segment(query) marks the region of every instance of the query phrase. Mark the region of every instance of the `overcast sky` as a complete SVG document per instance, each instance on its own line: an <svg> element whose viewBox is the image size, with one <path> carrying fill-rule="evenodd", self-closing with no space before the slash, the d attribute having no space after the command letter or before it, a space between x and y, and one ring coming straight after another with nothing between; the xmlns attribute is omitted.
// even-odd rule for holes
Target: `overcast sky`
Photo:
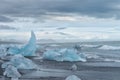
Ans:
<svg viewBox="0 0 120 80"><path fill-rule="evenodd" d="M90 40L120 40L120 0L0 0L0 39L10 39L14 38L23 39L27 39L30 35L30 31L33 30L37 36L38 39L71 39Z"/></svg>

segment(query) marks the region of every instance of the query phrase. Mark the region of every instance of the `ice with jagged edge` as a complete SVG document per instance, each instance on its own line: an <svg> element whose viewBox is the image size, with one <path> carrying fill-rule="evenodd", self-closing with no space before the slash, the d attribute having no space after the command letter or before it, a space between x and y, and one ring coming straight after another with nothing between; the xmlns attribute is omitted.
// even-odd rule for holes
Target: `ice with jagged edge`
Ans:
<svg viewBox="0 0 120 80"><path fill-rule="evenodd" d="M80 78L75 75L71 75L69 76L64 80L82 80Z"/></svg>
<svg viewBox="0 0 120 80"><path fill-rule="evenodd" d="M75 49L70 49L64 48L66 49L54 50L49 50L45 52L44 51L43 58L44 59L50 60L61 61L68 61L72 62L75 61L79 61L86 62L86 57L84 57L84 55L82 53L80 54L79 55Z"/></svg>
<svg viewBox="0 0 120 80"><path fill-rule="evenodd" d="M14 55L9 62L6 62L2 64L2 68L5 68L10 64L14 66L18 69L37 69L38 68L36 64L32 61L30 59L26 58L20 54L16 54L18 55Z"/></svg>
<svg viewBox="0 0 120 80"><path fill-rule="evenodd" d="M18 71L17 68L10 64L5 68L4 74L3 72L4 77L6 74L6 76L11 78L11 80L18 80L19 77L21 77L21 75Z"/></svg>
<svg viewBox="0 0 120 80"><path fill-rule="evenodd" d="M9 51L10 54L22 54L24 56L35 56L36 54L35 55L36 47L36 37L33 31L31 31L31 37L29 41L26 45L21 48L15 47L10 48Z"/></svg>

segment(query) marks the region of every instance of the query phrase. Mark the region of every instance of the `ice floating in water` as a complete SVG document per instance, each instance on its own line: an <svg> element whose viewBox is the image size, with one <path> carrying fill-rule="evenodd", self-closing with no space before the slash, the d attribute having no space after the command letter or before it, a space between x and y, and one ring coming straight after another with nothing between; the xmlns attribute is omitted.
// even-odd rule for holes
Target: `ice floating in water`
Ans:
<svg viewBox="0 0 120 80"><path fill-rule="evenodd" d="M31 37L29 41L26 45L21 48L15 47L10 48L9 51L10 54L22 54L24 56L35 56L36 46L36 39L35 35L33 31L31 31Z"/></svg>
<svg viewBox="0 0 120 80"><path fill-rule="evenodd" d="M18 55L14 55L9 62L4 63L2 64L2 68L6 68L9 64L11 64L17 68L18 69L36 69L37 67L37 65L31 61L31 60L26 58L19 54Z"/></svg>
<svg viewBox="0 0 120 80"><path fill-rule="evenodd" d="M11 77L11 80L18 80L19 77L21 77L21 75L18 71L16 67L15 67L10 64L11 65L9 65L5 68L4 77L6 74L7 77Z"/></svg>
<svg viewBox="0 0 120 80"><path fill-rule="evenodd" d="M98 49L109 50L120 50L120 47L119 46L115 46L104 45Z"/></svg>
<svg viewBox="0 0 120 80"><path fill-rule="evenodd" d="M71 75L69 76L64 80L82 80L79 78L75 75Z"/></svg>
<svg viewBox="0 0 120 80"><path fill-rule="evenodd" d="M85 56L84 58L82 54L82 56L76 53L78 52L74 49L61 49L59 50L49 50L45 52L44 51L43 58L44 59L52 60L61 61L72 61L70 62L77 61L81 61L85 62L86 60Z"/></svg>

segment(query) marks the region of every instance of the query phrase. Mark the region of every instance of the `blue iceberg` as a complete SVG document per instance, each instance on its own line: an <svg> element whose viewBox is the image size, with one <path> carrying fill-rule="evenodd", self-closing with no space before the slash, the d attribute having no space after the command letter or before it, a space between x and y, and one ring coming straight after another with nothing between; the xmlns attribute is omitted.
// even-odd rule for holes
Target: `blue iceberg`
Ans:
<svg viewBox="0 0 120 80"><path fill-rule="evenodd" d="M16 47L12 47L9 49L9 53L12 54L22 54L24 56L35 56L36 54L35 55L36 47L36 37L33 31L31 31L31 37L29 41L26 45L21 48Z"/></svg>
<svg viewBox="0 0 120 80"><path fill-rule="evenodd" d="M86 61L86 57L85 57L82 55L78 54L76 50L74 49L70 49L64 48L66 49L54 50L49 50L45 52L44 51L43 58L44 59L50 60L61 61L70 61L71 62L76 61L80 61L85 62Z"/></svg>
<svg viewBox="0 0 120 80"><path fill-rule="evenodd" d="M75 75L71 75L69 76L64 80L82 80L80 78Z"/></svg>
<svg viewBox="0 0 120 80"><path fill-rule="evenodd" d="M9 62L7 62L2 64L2 68L6 68L7 66L11 64L12 65L18 69L37 69L38 68L36 64L32 61L31 60L26 58L23 56L19 54L18 55L14 55Z"/></svg>
<svg viewBox="0 0 120 80"><path fill-rule="evenodd" d="M21 77L21 75L18 71L17 68L10 64L5 68L4 74L3 72L4 77L6 74L6 76L11 78L11 80L18 80L19 77Z"/></svg>
<svg viewBox="0 0 120 80"><path fill-rule="evenodd" d="M45 52L44 51L43 58L43 59L50 60L52 60L61 61L62 57L62 55L55 50L49 50Z"/></svg>

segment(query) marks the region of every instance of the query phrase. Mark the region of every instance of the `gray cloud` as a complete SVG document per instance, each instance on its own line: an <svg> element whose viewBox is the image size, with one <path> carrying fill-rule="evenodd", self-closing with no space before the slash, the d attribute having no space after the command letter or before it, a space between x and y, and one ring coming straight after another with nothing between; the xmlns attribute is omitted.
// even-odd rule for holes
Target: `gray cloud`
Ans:
<svg viewBox="0 0 120 80"><path fill-rule="evenodd" d="M9 18L4 16L0 16L0 22L12 22L13 20Z"/></svg>
<svg viewBox="0 0 120 80"><path fill-rule="evenodd" d="M63 30L68 28L66 27L59 27L55 29L59 30Z"/></svg>
<svg viewBox="0 0 120 80"><path fill-rule="evenodd" d="M5 25L0 25L0 30L17 30L17 28Z"/></svg>
<svg viewBox="0 0 120 80"><path fill-rule="evenodd" d="M66 36L72 38L76 38L76 36L66 33L62 32L55 32L52 34L60 34L58 35Z"/></svg>
<svg viewBox="0 0 120 80"><path fill-rule="evenodd" d="M72 14L76 13L77 14L90 16L97 17L101 18L101 17L105 18L109 17L113 17L115 14L118 19L120 17L120 13L119 8L115 8L114 6L120 4L120 0L83 0L85 1L81 0L28 0L30 1L26 0L1 0L0 3L0 14L3 15L3 14L15 16L23 16L27 17L28 16L32 17L32 16L36 17L34 16L48 15L49 12L54 12L61 13L61 15L64 13L74 13Z"/></svg>

